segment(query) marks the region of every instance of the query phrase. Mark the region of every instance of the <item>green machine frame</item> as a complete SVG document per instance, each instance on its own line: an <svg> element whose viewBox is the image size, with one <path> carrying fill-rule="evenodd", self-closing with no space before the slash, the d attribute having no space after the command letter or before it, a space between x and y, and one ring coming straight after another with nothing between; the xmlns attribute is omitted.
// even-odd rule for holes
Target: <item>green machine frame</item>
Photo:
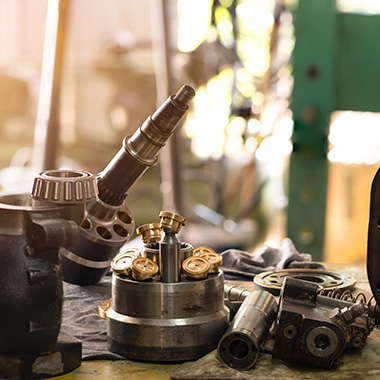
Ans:
<svg viewBox="0 0 380 380"><path fill-rule="evenodd" d="M323 261L328 169L327 156L330 115L335 110L369 111L380 112L380 15L373 15L337 12L335 0L300 0L295 16L295 31L296 41L294 53L294 87L292 97L292 105L294 124L294 130L292 138L293 150L290 161L289 178L289 203L287 213L287 234L293 241L299 251L310 253L315 261ZM336 239L348 239L348 236L337 236Z"/></svg>

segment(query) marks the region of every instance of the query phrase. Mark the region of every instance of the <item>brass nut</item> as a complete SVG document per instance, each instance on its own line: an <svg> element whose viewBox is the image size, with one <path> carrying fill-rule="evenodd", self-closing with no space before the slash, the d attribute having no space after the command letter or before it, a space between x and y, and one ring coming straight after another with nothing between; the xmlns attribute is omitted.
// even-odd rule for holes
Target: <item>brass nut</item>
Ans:
<svg viewBox="0 0 380 380"><path fill-rule="evenodd" d="M145 224L139 227L138 227L136 231L138 235L140 235L144 243L144 244L153 243L157 242L161 240L161 234L160 223L152 223L148 224Z"/></svg>
<svg viewBox="0 0 380 380"><path fill-rule="evenodd" d="M161 211L159 215L161 219L160 225L162 229L168 229L176 233L180 231L181 227L186 225L187 221L186 218L183 217L177 214L165 211Z"/></svg>
<svg viewBox="0 0 380 380"><path fill-rule="evenodd" d="M184 260L182 264L182 269L186 276L190 279L197 280L201 280L206 278L209 272L210 266L210 264L208 260L204 258L197 256L191 256Z"/></svg>
<svg viewBox="0 0 380 380"><path fill-rule="evenodd" d="M223 260L221 255L210 249L209 251L205 250L201 250L197 252L194 256L204 258L210 263L210 266L209 273L212 274L218 273L219 269L222 264ZM206 247L201 247L204 248Z"/></svg>
<svg viewBox="0 0 380 380"><path fill-rule="evenodd" d="M111 262L111 267L114 273L118 275L127 276L131 276L132 272L132 264L135 259L140 257L141 256L140 251L136 248L129 248L125 250L124 250L117 254L113 260Z"/></svg>
<svg viewBox="0 0 380 380"><path fill-rule="evenodd" d="M135 280L140 281L144 281L152 279L158 272L158 266L155 262L148 258L141 257L135 259L132 264L132 276Z"/></svg>
<svg viewBox="0 0 380 380"><path fill-rule="evenodd" d="M101 318L106 319L107 319L107 313L108 309L112 306L112 299L108 299L106 300L105 300L98 305L98 313Z"/></svg>

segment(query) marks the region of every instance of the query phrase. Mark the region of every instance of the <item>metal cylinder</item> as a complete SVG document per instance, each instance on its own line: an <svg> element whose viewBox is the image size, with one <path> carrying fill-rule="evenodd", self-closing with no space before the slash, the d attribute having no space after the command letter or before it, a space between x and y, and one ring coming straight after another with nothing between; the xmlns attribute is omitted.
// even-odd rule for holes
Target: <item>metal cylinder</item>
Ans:
<svg viewBox="0 0 380 380"><path fill-rule="evenodd" d="M217 350L218 359L232 368L242 370L246 370L252 368L256 362L260 353L260 349L266 338L269 330L276 316L277 310L277 303L275 297L265 291L254 291L245 299L230 325L228 329L219 342Z"/></svg>
<svg viewBox="0 0 380 380"><path fill-rule="evenodd" d="M161 283L158 276L147 282L139 282L113 274L112 284L112 307L107 310L107 328L108 346L111 351L122 355L132 360L142 360L160 362L168 362L190 360L194 360L215 349L218 341L228 326L229 316L228 308L224 306L223 297L223 274L221 270L218 274L213 275L202 281L189 281L183 275L180 283Z"/></svg>
<svg viewBox="0 0 380 380"><path fill-rule="evenodd" d="M173 231L165 231L165 235L163 239L159 244L159 266L161 278L161 281L165 283L175 283L181 281L181 264L180 260L181 244L176 235Z"/></svg>

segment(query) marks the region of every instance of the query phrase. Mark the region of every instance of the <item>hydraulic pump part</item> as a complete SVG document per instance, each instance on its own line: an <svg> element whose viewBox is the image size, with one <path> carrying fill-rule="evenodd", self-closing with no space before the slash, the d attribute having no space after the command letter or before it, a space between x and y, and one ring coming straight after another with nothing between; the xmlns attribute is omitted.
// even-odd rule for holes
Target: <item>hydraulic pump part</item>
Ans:
<svg viewBox="0 0 380 380"><path fill-rule="evenodd" d="M137 234L140 235L144 244L153 243L157 242L161 240L161 233L160 224L158 223L150 223L141 226L136 229Z"/></svg>
<svg viewBox="0 0 380 380"><path fill-rule="evenodd" d="M148 168L157 162L159 152L173 133L181 119L189 108L188 104L195 95L195 91L189 86L185 84L175 95L171 95L131 136L126 136L123 142L123 146L102 172L97 175L98 199L86 205L86 218L81 225L79 243L70 249L61 249L62 272L64 280L70 283L82 285L96 284L108 271L112 260L120 249L130 238L134 230L134 220L131 212L124 202L130 188L143 174Z"/></svg>
<svg viewBox="0 0 380 380"><path fill-rule="evenodd" d="M193 256L204 258L209 261L210 265L209 273L217 273L223 261L221 255L216 253L217 252L210 252L204 251L202 252L196 252Z"/></svg>
<svg viewBox="0 0 380 380"><path fill-rule="evenodd" d="M128 248L117 254L111 263L111 267L114 273L119 274L117 275L131 276L132 274L132 264L135 259L140 257L141 255L138 249L136 248Z"/></svg>
<svg viewBox="0 0 380 380"><path fill-rule="evenodd" d="M144 281L151 280L158 272L158 265L150 259L141 257L136 259L132 262L132 276L135 280L140 281Z"/></svg>
<svg viewBox="0 0 380 380"><path fill-rule="evenodd" d="M181 227L186 225L187 221L185 218L177 214L165 211L161 211L159 215L161 219L160 223L160 227L165 231L168 230L174 232L175 234L179 233Z"/></svg>
<svg viewBox="0 0 380 380"><path fill-rule="evenodd" d="M193 255L196 256L197 256L204 253L215 253L215 252L212 248L205 246L198 246L193 248Z"/></svg>
<svg viewBox="0 0 380 380"><path fill-rule="evenodd" d="M268 292L259 290L251 293L243 302L226 332L219 342L217 350L218 358L225 364L232 368L243 370L248 370L254 366L259 356L261 347L267 338L268 332L277 314L277 303L275 297Z"/></svg>
<svg viewBox="0 0 380 380"><path fill-rule="evenodd" d="M88 172L75 170L46 170L38 174L34 180L31 194L33 198L47 201L51 203L65 204L86 203L95 200L98 192L95 177Z"/></svg>
<svg viewBox="0 0 380 380"><path fill-rule="evenodd" d="M224 306L223 295L223 272L217 273L203 280L195 281L187 280L183 274L180 282L174 283L162 283L159 276L155 276L152 280L143 282L113 274L112 283L112 307L107 310L107 338L110 351L122 355L131 360L140 360L152 362L175 362L197 359L216 348L218 341L228 326L229 320L229 309Z"/></svg>
<svg viewBox="0 0 380 380"><path fill-rule="evenodd" d="M149 258L158 264L159 264L159 242L154 242L156 243L149 243L145 244L142 250L141 254L143 257L147 257ZM186 242L180 242L181 246L180 253L180 262L182 262L187 258L191 256L192 256L192 251L193 249L192 245Z"/></svg>
<svg viewBox="0 0 380 380"><path fill-rule="evenodd" d="M187 278L195 280L201 280L206 278L209 272L210 268L210 264L208 260L204 258L200 257L193 256L188 258L184 261L182 265L183 271L187 277Z"/></svg>

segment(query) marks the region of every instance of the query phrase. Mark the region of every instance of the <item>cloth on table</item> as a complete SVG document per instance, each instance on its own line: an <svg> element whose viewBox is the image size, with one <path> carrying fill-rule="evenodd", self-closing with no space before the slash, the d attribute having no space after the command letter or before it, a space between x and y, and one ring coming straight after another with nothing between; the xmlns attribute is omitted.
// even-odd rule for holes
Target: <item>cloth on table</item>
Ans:
<svg viewBox="0 0 380 380"><path fill-rule="evenodd" d="M292 242L290 238L285 238L277 249L268 245L264 245L260 251L253 255L246 252L234 249L227 250L221 253L223 260L222 268L226 280L252 280L256 275L265 271L296 268L324 269L323 265L317 262L313 262L310 254L299 253Z"/></svg>

